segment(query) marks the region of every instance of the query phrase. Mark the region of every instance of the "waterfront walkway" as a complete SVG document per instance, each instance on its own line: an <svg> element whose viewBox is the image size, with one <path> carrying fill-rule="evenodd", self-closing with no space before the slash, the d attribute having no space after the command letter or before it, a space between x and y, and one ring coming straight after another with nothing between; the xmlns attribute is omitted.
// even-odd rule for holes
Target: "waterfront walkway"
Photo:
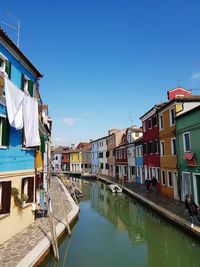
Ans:
<svg viewBox="0 0 200 267"><path fill-rule="evenodd" d="M104 181L105 182L112 182L117 183L122 186L125 190L126 191L131 194L136 198L140 200L145 204L146 204L159 213L170 220L171 221L178 225L199 238L200 238L200 228L197 222L195 220L194 222L194 226L195 227L191 228L190 219L189 215L185 208L184 202L181 202L178 200L168 198L158 193L152 191L148 192L145 189L145 188L144 184L140 184L133 182L124 182L123 184L119 183L118 179L114 178L110 178L106 176L100 175L99 174L99 179Z"/></svg>
<svg viewBox="0 0 200 267"><path fill-rule="evenodd" d="M29 226L19 233L14 236L3 244L0 245L0 267L12 267L17 266L18 263L42 240L46 237L50 238L49 235L50 229L48 217L44 217L36 220ZM64 215L65 213L64 208L68 215L72 209L72 205L71 201L64 192L63 188L59 181L56 177L51 177L50 192L52 201L52 205L53 215L55 219L55 224L59 224L62 220L65 221Z"/></svg>

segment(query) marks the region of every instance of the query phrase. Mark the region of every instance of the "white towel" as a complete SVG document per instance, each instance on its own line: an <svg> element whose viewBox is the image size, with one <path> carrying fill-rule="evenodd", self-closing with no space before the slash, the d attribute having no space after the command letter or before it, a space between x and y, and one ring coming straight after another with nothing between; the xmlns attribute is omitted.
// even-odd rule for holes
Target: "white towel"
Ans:
<svg viewBox="0 0 200 267"><path fill-rule="evenodd" d="M23 109L24 129L24 142L26 147L29 147L40 146L39 126L38 123L38 104L37 100L27 95L24 96L23 105Z"/></svg>
<svg viewBox="0 0 200 267"><path fill-rule="evenodd" d="M5 92L7 109L8 117L10 125L16 129L22 129L23 127L23 110L22 105L23 107L24 92L23 92L12 83L9 79L5 77Z"/></svg>

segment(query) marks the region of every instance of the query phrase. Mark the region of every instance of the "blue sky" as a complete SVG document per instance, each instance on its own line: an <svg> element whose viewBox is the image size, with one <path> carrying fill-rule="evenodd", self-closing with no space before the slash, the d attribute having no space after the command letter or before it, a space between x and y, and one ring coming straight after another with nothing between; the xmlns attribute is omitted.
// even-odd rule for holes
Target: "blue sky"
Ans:
<svg viewBox="0 0 200 267"><path fill-rule="evenodd" d="M64 145L76 144L80 141L86 141L106 135L109 128L124 128L129 126L133 123L140 127L139 117L156 103L167 100L166 90L174 88L179 84L186 88L200 88L200 1L188 0L151 0L75 0L71 1L65 0L49 1L45 0L23 1L10 0L1 2L0 19L13 24L13 20L5 13L8 11L21 20L20 48L44 76L40 83L40 90L43 101L49 105L49 110L53 120L53 143ZM16 32L2 25L12 39L16 41ZM192 93L200 95L200 90Z"/></svg>

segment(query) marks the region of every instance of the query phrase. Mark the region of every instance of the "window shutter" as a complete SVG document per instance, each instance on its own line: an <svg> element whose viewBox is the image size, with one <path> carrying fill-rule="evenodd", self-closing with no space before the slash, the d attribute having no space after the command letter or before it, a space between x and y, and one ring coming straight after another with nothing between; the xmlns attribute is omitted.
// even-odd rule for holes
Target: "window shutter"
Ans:
<svg viewBox="0 0 200 267"><path fill-rule="evenodd" d="M21 197L24 193L24 189L25 179L27 178L23 178L21 184Z"/></svg>
<svg viewBox="0 0 200 267"><path fill-rule="evenodd" d="M25 74L21 73L21 88L23 92L24 90L24 75Z"/></svg>
<svg viewBox="0 0 200 267"><path fill-rule="evenodd" d="M28 81L28 89L30 96L33 96L33 81L29 80Z"/></svg>
<svg viewBox="0 0 200 267"><path fill-rule="evenodd" d="M9 182L2 182L2 214L10 213L10 209L11 195L11 181L7 181Z"/></svg>
<svg viewBox="0 0 200 267"><path fill-rule="evenodd" d="M11 77L11 62L7 60L5 62L5 71L8 75L9 80Z"/></svg>
<svg viewBox="0 0 200 267"><path fill-rule="evenodd" d="M9 123L7 118L2 118L2 146L9 146L9 140L10 128Z"/></svg>
<svg viewBox="0 0 200 267"><path fill-rule="evenodd" d="M33 177L29 177L28 180L28 201L26 202L30 203L33 202L33 198L34 192L33 193L34 187L34 178Z"/></svg>

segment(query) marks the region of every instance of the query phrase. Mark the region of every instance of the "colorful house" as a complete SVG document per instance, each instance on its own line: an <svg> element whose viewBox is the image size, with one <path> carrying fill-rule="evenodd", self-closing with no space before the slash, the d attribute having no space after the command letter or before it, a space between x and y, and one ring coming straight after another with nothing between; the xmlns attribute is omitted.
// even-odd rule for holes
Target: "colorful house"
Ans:
<svg viewBox="0 0 200 267"><path fill-rule="evenodd" d="M68 147L63 147L62 156L61 163L61 167L62 171L66 172L70 172L70 148Z"/></svg>
<svg viewBox="0 0 200 267"><path fill-rule="evenodd" d="M125 133L122 135L121 142L118 147L115 148L115 156L116 168L115 172L116 174L116 178L118 178L120 180L126 181L127 179L127 162L128 164L127 157L127 134Z"/></svg>
<svg viewBox="0 0 200 267"><path fill-rule="evenodd" d="M37 89L38 80L43 76L40 73L19 49L11 40L1 28L0 30L0 71L1 75L0 82L0 226L1 232L0 239L0 243L5 241L27 226L34 221L34 213L32 210L32 204L35 200L35 147L31 147L27 148L24 144L23 140L24 132L22 128L18 130L10 125L8 121L8 115L4 89L5 79L7 79L9 84L21 91L24 91L31 96L35 96ZM23 200L27 202L22 205Z"/></svg>
<svg viewBox="0 0 200 267"><path fill-rule="evenodd" d="M200 106L199 106L186 112L176 118L176 135L178 151L177 152L179 172L179 183L180 197L183 202L186 194L192 194L194 199L197 204L200 204L200 143L199 139L200 133Z"/></svg>
<svg viewBox="0 0 200 267"><path fill-rule="evenodd" d="M108 156L107 145L108 141L107 140L108 136L104 136L106 137L103 137L98 140L99 146L99 169L100 167L99 173L103 175L108 175Z"/></svg>
<svg viewBox="0 0 200 267"><path fill-rule="evenodd" d="M131 181L135 181L136 179L136 170L135 153L135 143L134 143L136 139L142 136L142 129L131 126L133 127L128 128L126 132L127 136L127 143L128 141L127 148L127 164L128 164L127 168L128 180Z"/></svg>
<svg viewBox="0 0 200 267"><path fill-rule="evenodd" d="M115 157L115 148L120 144L122 136L125 132L125 130L112 129L108 131L107 143L108 159L108 173L109 177L110 177L114 178L116 174L115 173L116 168Z"/></svg>
<svg viewBox="0 0 200 267"><path fill-rule="evenodd" d="M92 174L96 174L99 170L99 166L100 168L99 163L99 140L97 139L98 140L93 140L90 142L91 146L91 162Z"/></svg>
<svg viewBox="0 0 200 267"><path fill-rule="evenodd" d="M89 144L83 148L82 151L82 169L83 173L92 173L91 166L91 144Z"/></svg>
<svg viewBox="0 0 200 267"><path fill-rule="evenodd" d="M165 103L161 103L163 104L159 104L155 105L148 111L142 116L140 118L142 123L143 131L143 136L142 140L143 144L143 150L144 172L144 176L146 180L148 176L151 179L153 176L157 178L158 184L158 190L160 190L160 161L159 140L159 130L158 113L159 109L165 105Z"/></svg>
<svg viewBox="0 0 200 267"><path fill-rule="evenodd" d="M135 142L135 157L136 173L136 182L140 184L144 184L145 180L144 178L143 163L143 148L142 137L138 138Z"/></svg>
<svg viewBox="0 0 200 267"><path fill-rule="evenodd" d="M82 172L82 154L80 150L76 149L70 151L70 172L73 173L78 173L78 174Z"/></svg>
<svg viewBox="0 0 200 267"><path fill-rule="evenodd" d="M178 184L178 178L177 155L177 151L179 148L176 143L176 118L181 114L200 104L200 96L191 96L191 91L179 87L168 91L169 102L159 110L159 131L160 153L160 159L161 181L161 193L171 198L179 199Z"/></svg>

